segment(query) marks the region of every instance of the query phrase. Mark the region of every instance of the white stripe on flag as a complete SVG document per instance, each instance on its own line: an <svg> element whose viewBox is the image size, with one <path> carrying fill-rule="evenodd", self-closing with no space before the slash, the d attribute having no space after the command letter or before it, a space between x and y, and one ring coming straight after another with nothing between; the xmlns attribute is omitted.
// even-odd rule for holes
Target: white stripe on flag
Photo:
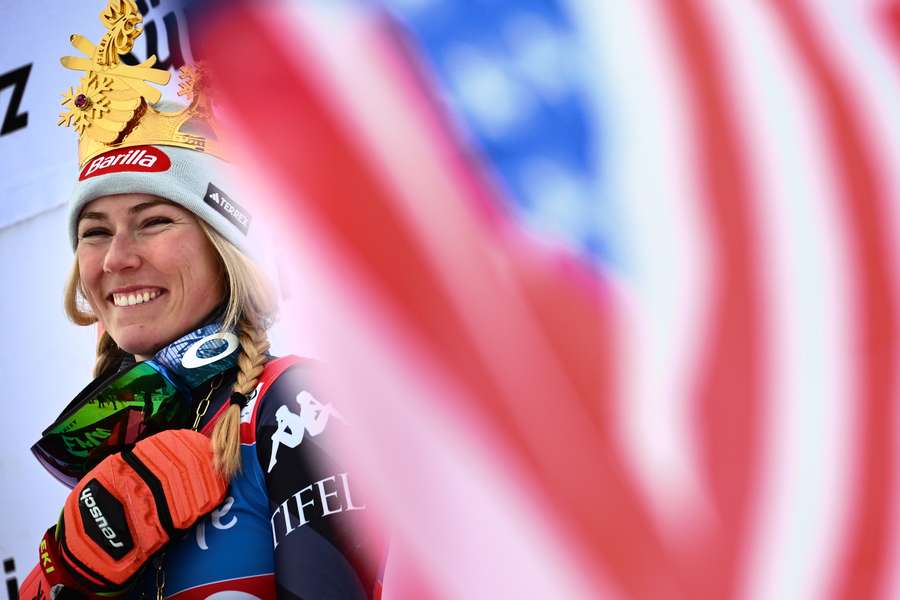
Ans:
<svg viewBox="0 0 900 600"><path fill-rule="evenodd" d="M837 3L825 11L809 0L805 0L806 6L826 38L834 40L829 49L841 68L843 77L849 82L868 136L867 142L874 148L879 160L878 166L887 186L885 209L889 212L887 225L892 244L891 253L896 293L900 296L900 279L897 275L900 255L900 39L892 40L884 19L884 11L892 6L897 8L898 2L890 0L867 0L851 3ZM886 575L881 598L900 598L900 570L896 566L900 551L900 519L895 508L892 523L884 523L889 532ZM892 451L895 468L900 457L900 446L895 435ZM893 495L894 505L900 496L900 478L895 477ZM900 373L900 364L896 364L893 373ZM900 399L895 393L895 405Z"/></svg>
<svg viewBox="0 0 900 600"><path fill-rule="evenodd" d="M847 329L851 326L845 237L840 222L836 192L828 174L834 170L824 149L823 135L805 70L794 56L773 13L764 3L739 1L722 7L709 3L710 13L718 28L744 135L750 140L750 158L759 192L756 197L761 226L760 253L770 314L768 361L772 374L764 435L764 459L760 493L761 503L753 538L753 551L744 576L744 598L812 597L820 595L827 580L823 575L835 558L849 469L847 447L852 431L852 414L847 413L849 363L845 356L851 337Z"/></svg>
<svg viewBox="0 0 900 600"><path fill-rule="evenodd" d="M698 203L692 156L677 142L690 138L690 124L686 121L685 100L676 65L653 8L641 2L616 3L573 2L576 17L593 45L589 64L597 65L596 111L601 124L602 172L612 201L621 212L626 231L615 237L622 240L623 269L614 274L626 303L622 345L626 349L621 430L631 464L663 532L672 534L684 527L685 509L691 505L692 520L709 518L705 497L698 475L687 404L704 331L698 324L705 315L708 271L706 231Z"/></svg>

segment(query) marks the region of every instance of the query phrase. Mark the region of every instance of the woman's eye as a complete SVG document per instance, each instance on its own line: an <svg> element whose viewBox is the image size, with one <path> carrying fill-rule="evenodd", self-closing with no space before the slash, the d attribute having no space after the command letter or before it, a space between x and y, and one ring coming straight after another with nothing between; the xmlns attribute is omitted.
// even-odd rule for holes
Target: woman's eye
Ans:
<svg viewBox="0 0 900 600"><path fill-rule="evenodd" d="M109 231L104 228L91 228L87 229L80 234L80 239L104 236L110 235Z"/></svg>
<svg viewBox="0 0 900 600"><path fill-rule="evenodd" d="M171 218L160 216L152 217L143 222L143 227L151 227L170 224L173 222Z"/></svg>

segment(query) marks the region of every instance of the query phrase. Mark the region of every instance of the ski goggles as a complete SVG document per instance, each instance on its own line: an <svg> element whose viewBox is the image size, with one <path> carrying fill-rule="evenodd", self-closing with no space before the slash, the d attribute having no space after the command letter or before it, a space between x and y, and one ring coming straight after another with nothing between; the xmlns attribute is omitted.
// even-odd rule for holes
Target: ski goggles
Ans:
<svg viewBox="0 0 900 600"><path fill-rule="evenodd" d="M163 430L190 426L192 417L189 391L181 389L161 365L151 360L135 364L129 370L93 381L71 402L53 424L44 431L40 440L32 446L32 451L45 468L61 482L71 488L88 471L109 455L131 447L139 440Z"/></svg>
<svg viewBox="0 0 900 600"><path fill-rule="evenodd" d="M52 425L45 429L40 440L32 446L32 452L46 469L61 482L71 488L86 473L109 455L130 448L139 440L164 430L190 427L195 417L191 391L216 375L236 364L238 341L232 333L218 333L218 325L212 324L194 331L167 346L149 360L135 364L126 370L93 381L72 400Z"/></svg>

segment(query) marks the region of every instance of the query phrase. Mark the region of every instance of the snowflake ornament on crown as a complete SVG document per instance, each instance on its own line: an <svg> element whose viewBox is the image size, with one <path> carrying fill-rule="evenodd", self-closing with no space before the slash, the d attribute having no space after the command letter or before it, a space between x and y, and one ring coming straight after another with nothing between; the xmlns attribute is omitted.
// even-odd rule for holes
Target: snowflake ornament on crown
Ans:
<svg viewBox="0 0 900 600"><path fill-rule="evenodd" d="M95 156L114 148L144 145L165 145L192 149L221 157L216 126L209 96L208 76L201 65L181 67L179 96L189 96L189 105L181 111L165 112L152 107L161 100L161 92L151 84L166 85L170 79L170 73L152 67L158 59L154 55L137 65L128 65L121 62L120 55L130 52L142 30L137 28L143 21L134 0L109 0L107 5L100 15L100 20L108 31L96 46L83 36L77 34L70 36L71 44L86 57L64 56L60 61L65 68L85 72L77 88L70 88L63 96L62 105L67 109L60 114L58 124L74 127L79 136L79 162L82 166Z"/></svg>

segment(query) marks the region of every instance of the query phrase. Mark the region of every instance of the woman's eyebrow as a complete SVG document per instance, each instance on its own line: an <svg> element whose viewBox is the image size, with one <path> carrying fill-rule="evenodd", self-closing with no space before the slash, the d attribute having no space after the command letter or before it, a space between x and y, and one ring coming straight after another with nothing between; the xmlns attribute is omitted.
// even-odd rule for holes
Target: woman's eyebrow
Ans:
<svg viewBox="0 0 900 600"><path fill-rule="evenodd" d="M128 209L128 214L137 214L145 210L161 204L170 204L166 201L162 200L153 200L134 205ZM86 219L97 220L107 220L108 216L106 213L97 211L85 211L79 218L79 222Z"/></svg>
<svg viewBox="0 0 900 600"><path fill-rule="evenodd" d="M108 218L106 213L93 211L89 211L81 214L79 218L79 223L83 220L87 219L98 220L105 220Z"/></svg>
<svg viewBox="0 0 900 600"><path fill-rule="evenodd" d="M133 215L139 213L144 210L148 209L161 204L171 204L164 200L152 200L150 201L144 202L133 206L129 208L128 213Z"/></svg>

